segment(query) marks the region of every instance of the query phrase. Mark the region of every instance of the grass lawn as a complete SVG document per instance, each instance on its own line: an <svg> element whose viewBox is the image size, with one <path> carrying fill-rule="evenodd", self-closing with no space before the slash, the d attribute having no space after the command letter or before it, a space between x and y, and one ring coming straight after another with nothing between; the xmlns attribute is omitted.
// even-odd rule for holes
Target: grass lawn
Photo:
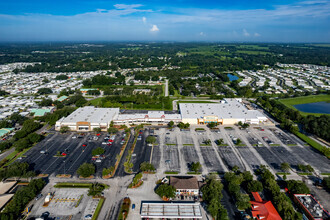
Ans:
<svg viewBox="0 0 330 220"><path fill-rule="evenodd" d="M101 97L88 101L92 104L90 105L97 106L101 104L101 99L104 97Z"/></svg>
<svg viewBox="0 0 330 220"><path fill-rule="evenodd" d="M62 183L58 183L53 187L58 188L88 188L93 185L91 184L93 183L76 183L64 182Z"/></svg>
<svg viewBox="0 0 330 220"><path fill-rule="evenodd" d="M179 172L173 171L166 171L163 173L168 174L179 174Z"/></svg>
<svg viewBox="0 0 330 220"><path fill-rule="evenodd" d="M325 146L323 146L317 142L305 135L299 132L294 132L294 134L307 143L312 147L319 151L321 154L325 154L323 153ZM328 158L330 158L330 153L327 153L325 156Z"/></svg>
<svg viewBox="0 0 330 220"><path fill-rule="evenodd" d="M279 101L288 107L292 109L298 110L294 107L294 105L310 103L319 102L330 102L330 95L312 95L310 96L304 96L292 98L283 99L279 99ZM302 112L300 111L302 115L306 116L308 115L312 115L319 116L323 114L315 113L310 113Z"/></svg>

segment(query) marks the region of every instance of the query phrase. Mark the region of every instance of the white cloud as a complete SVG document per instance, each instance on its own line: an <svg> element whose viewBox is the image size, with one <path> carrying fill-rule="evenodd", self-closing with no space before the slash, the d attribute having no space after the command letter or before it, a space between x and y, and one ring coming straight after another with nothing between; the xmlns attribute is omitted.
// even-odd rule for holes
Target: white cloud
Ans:
<svg viewBox="0 0 330 220"><path fill-rule="evenodd" d="M117 9L132 9L137 8L142 6L144 5L138 4L133 4L129 5L125 4L116 4L113 6Z"/></svg>
<svg viewBox="0 0 330 220"><path fill-rule="evenodd" d="M147 21L147 18L146 17L142 17L142 20L145 25Z"/></svg>
<svg viewBox="0 0 330 220"><path fill-rule="evenodd" d="M260 37L261 35L258 33L254 33L255 38L256 37Z"/></svg>
<svg viewBox="0 0 330 220"><path fill-rule="evenodd" d="M204 32L200 32L199 35L201 36L205 36Z"/></svg>
<svg viewBox="0 0 330 220"><path fill-rule="evenodd" d="M246 29L243 29L243 36L248 37L250 36L250 32L249 34Z"/></svg>
<svg viewBox="0 0 330 220"><path fill-rule="evenodd" d="M157 25L152 25L152 28L149 30L152 32L158 32L159 31L159 27L158 29Z"/></svg>

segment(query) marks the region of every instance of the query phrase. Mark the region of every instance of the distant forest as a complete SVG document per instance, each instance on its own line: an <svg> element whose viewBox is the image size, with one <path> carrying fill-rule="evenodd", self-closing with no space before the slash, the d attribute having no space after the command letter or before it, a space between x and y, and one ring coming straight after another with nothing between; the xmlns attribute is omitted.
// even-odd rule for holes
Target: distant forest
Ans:
<svg viewBox="0 0 330 220"><path fill-rule="evenodd" d="M180 67L180 73L190 72L191 74L241 70L256 70L264 68L265 65L274 66L277 62L282 63L292 63L325 65L330 66L330 47L320 45L306 44L235 44L213 43L105 43L89 44L67 43L47 43L42 44L0 44L0 64L19 62L41 62L41 64L33 67L28 67L22 71L29 72L60 72L81 71L104 70L116 70L119 68L158 67L160 68L168 65Z"/></svg>

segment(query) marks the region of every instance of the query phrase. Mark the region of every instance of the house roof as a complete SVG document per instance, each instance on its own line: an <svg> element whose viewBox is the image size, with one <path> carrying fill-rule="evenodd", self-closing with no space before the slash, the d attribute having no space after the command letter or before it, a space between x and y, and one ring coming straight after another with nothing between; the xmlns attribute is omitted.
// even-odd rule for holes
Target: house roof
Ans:
<svg viewBox="0 0 330 220"><path fill-rule="evenodd" d="M68 98L68 96L62 96L57 99L57 100L61 102Z"/></svg>
<svg viewBox="0 0 330 220"><path fill-rule="evenodd" d="M1 128L0 131L0 137L1 137L10 132L15 129L13 128Z"/></svg>
<svg viewBox="0 0 330 220"><path fill-rule="evenodd" d="M252 206L252 215L253 217L258 219L259 220L282 220L282 219L275 208L271 202L272 201L263 201L260 196L258 192L252 192L253 198L254 196L255 201L250 201L250 202Z"/></svg>
<svg viewBox="0 0 330 220"><path fill-rule="evenodd" d="M191 176L173 177L174 176L170 177L170 185L171 185L177 189L199 189L199 186L198 181L196 177Z"/></svg>

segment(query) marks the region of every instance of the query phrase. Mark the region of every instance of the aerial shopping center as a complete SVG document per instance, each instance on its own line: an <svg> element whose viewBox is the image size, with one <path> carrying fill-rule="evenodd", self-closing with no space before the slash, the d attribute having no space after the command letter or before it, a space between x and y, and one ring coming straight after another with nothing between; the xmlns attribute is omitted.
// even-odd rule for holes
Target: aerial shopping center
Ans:
<svg viewBox="0 0 330 220"><path fill-rule="evenodd" d="M169 111L159 111L137 110L121 110L118 108L96 108L92 106L83 107L76 110L68 116L57 121L55 127L56 130L60 130L61 127L68 126L73 131L93 131L94 128L101 128L102 131L106 131L112 121L116 125L142 124L142 123L158 125L164 125L171 121L175 123L184 122L192 125L205 124L213 122L224 125L231 125L239 122L253 124L257 124L268 121L267 117L257 110L250 110L242 103L240 99L225 99L218 103L179 103L179 112Z"/></svg>

